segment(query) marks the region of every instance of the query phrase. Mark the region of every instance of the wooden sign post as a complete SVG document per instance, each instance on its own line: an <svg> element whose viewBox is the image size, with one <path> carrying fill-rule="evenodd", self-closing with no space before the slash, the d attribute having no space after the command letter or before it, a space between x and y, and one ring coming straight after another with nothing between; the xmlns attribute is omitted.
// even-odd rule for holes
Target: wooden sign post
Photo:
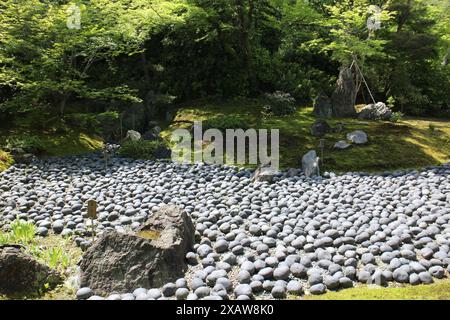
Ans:
<svg viewBox="0 0 450 320"><path fill-rule="evenodd" d="M87 215L91 220L92 236L92 240L94 240L95 236L94 219L98 218L97 217L97 209L98 205L96 201L92 199L87 201Z"/></svg>

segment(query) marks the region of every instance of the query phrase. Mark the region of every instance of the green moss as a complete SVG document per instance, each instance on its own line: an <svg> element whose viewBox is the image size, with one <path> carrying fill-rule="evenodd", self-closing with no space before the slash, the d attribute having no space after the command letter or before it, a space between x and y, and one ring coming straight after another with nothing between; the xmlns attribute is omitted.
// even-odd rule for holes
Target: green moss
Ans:
<svg viewBox="0 0 450 320"><path fill-rule="evenodd" d="M0 131L0 145L9 146L31 148L36 148L42 151L43 155L50 156L62 156L82 154L94 151L100 149L103 145L102 139L95 135L82 132L75 130L71 130L61 133L53 131L36 131L32 130L18 131L4 129Z"/></svg>
<svg viewBox="0 0 450 320"><path fill-rule="evenodd" d="M362 121L355 119L333 119L329 121L331 126L335 126L339 123L343 123L345 128L341 133L333 133L326 136L322 170L339 172L356 171L381 172L387 170L408 169L440 164L450 161L450 122L437 119L406 118L396 123L381 121ZM264 116L263 111L264 101L240 99L226 102L204 102L179 109L173 123L167 125L162 134L167 140L173 130L179 128L187 128L196 120L205 120L221 116L232 116L238 118L252 128L280 129L280 164L282 168L299 167L303 154L312 149L319 151L319 139L310 135L310 127L316 119L312 113L312 108L299 108L295 114L285 117ZM340 140L346 140L346 134L357 129L367 132L369 139L369 143L362 146L354 146L346 150L337 150L333 148L335 143ZM430 122L437 128L432 133L429 129Z"/></svg>
<svg viewBox="0 0 450 320"><path fill-rule="evenodd" d="M438 281L430 285L407 286L392 288L384 288L363 286L334 292L330 292L319 296L314 296L310 295L303 297L303 299L310 300L450 300L450 279ZM301 299L296 297L291 297L294 299Z"/></svg>
<svg viewBox="0 0 450 320"><path fill-rule="evenodd" d="M9 168L14 162L14 161L10 154L2 150L0 150L0 172L1 172Z"/></svg>
<svg viewBox="0 0 450 320"><path fill-rule="evenodd" d="M155 154L160 149L165 147L164 142L160 141L149 141L142 140L138 141L128 141L122 144L118 152L119 156L137 159L143 159L152 160L156 159Z"/></svg>

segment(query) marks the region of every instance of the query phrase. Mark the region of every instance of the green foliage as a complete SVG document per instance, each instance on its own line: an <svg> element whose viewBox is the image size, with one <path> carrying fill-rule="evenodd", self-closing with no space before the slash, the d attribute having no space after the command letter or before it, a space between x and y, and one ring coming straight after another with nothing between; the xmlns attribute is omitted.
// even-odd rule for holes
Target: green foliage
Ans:
<svg viewBox="0 0 450 320"><path fill-rule="evenodd" d="M141 140L139 141L127 141L122 144L118 151L118 155L128 158L138 159L155 160L156 158L156 154L161 148L165 148L165 145L163 141L155 140L157 141L149 141Z"/></svg>
<svg viewBox="0 0 450 320"><path fill-rule="evenodd" d="M264 95L266 100L268 104L264 108L264 112L269 115L280 116L285 116L290 115L296 112L295 99L288 93L277 91L277 92Z"/></svg>
<svg viewBox="0 0 450 320"><path fill-rule="evenodd" d="M391 96L389 96L389 98L387 100L387 106L391 109L393 109L395 106L395 98Z"/></svg>
<svg viewBox="0 0 450 320"><path fill-rule="evenodd" d="M80 0L76 2L81 14L81 25L79 29L67 27L68 11L73 2L48 0L4 0L0 5L0 110L15 116L14 122L21 126L31 124L23 114L34 110L35 125L44 129L55 128L62 132L67 129L64 123L56 120L62 113L101 112L113 110L121 112L136 106L143 106L142 123L149 123L155 116L164 117L167 108L175 99L179 102L212 96L229 97L241 96L254 97L263 92L283 91L292 95L298 103L309 104L318 92L333 92L340 66L350 66L356 58L375 97L381 102L392 96L396 109L406 114L436 115L449 114L450 76L448 65L450 20L448 6L444 0L388 1L354 0L325 1L239 0ZM379 30L369 30L366 23L374 14L373 7L376 3L381 9L377 17L381 24ZM98 128L92 116L73 116L83 128ZM358 104L368 97L366 88L361 86ZM169 101L156 101L149 96L151 91L158 97L167 97ZM68 110L74 104L86 106L84 110ZM361 77L356 77L355 82L361 85Z"/></svg>
<svg viewBox="0 0 450 320"><path fill-rule="evenodd" d="M394 123L395 123L401 120L404 116L404 114L400 112L393 112L390 118L390 121Z"/></svg>
<svg viewBox="0 0 450 320"><path fill-rule="evenodd" d="M119 122L119 114L114 111L107 111L109 112L97 113L76 113L67 115L65 118L66 123L73 127L81 129L88 132L93 132L99 134L104 134L106 135L111 133L111 131L117 130L120 125Z"/></svg>
<svg viewBox="0 0 450 320"><path fill-rule="evenodd" d="M436 127L433 123L429 123L428 130L429 128L430 133L434 134L436 131Z"/></svg>
<svg viewBox="0 0 450 320"><path fill-rule="evenodd" d="M45 151L45 146L41 139L39 137L31 135L22 135L24 136L11 137L7 138L4 147L8 149L16 148L20 148L27 152L35 154L39 154Z"/></svg>
<svg viewBox="0 0 450 320"><path fill-rule="evenodd" d="M35 234L36 228L32 223L21 220L16 220L10 224L11 230L9 233L4 233L0 232L0 244L15 244L28 245L34 243L35 239Z"/></svg>
<svg viewBox="0 0 450 320"><path fill-rule="evenodd" d="M49 103L57 108L58 112L63 113L68 99L73 97L100 100L113 100L139 102L136 91L121 83L104 83L100 85L91 82L96 77L94 65L100 62L106 66L105 70L111 75L116 71L112 63L115 58L121 55L131 55L139 52L150 31L156 28L160 22L168 17L167 13L178 7L176 2L160 1L156 3L140 0L135 0L131 6L127 0L110 1L106 0L78 0L75 5L71 3L48 0L26 0L18 2L14 0L7 0L2 2L0 9L2 13L0 23L0 86L6 86L17 92L12 98L3 102L2 109L12 111L29 110L30 105L39 105ZM79 11L81 24L77 26L77 11Z"/></svg>
<svg viewBox="0 0 450 320"><path fill-rule="evenodd" d="M238 116L230 115L222 115L214 117L208 119L202 123L203 129L205 131L209 129L217 129L224 132L228 129L240 129L247 130L249 126L243 119Z"/></svg>
<svg viewBox="0 0 450 320"><path fill-rule="evenodd" d="M44 261L46 265L48 265L50 268L60 270L64 270L70 266L71 262L71 260L69 256L64 252L62 248L58 247L54 247L43 251L40 254L40 259Z"/></svg>
<svg viewBox="0 0 450 320"><path fill-rule="evenodd" d="M393 112L389 120L394 123L396 123L401 120L404 116L404 114L400 112Z"/></svg>

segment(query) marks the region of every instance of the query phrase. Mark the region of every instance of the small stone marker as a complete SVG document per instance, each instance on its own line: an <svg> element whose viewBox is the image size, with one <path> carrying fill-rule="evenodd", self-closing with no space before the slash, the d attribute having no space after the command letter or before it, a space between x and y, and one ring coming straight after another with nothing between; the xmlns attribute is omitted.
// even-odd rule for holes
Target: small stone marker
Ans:
<svg viewBox="0 0 450 320"><path fill-rule="evenodd" d="M88 218L94 219L97 218L97 202L94 200L88 200L87 205L88 203L88 214L87 212Z"/></svg>
<svg viewBox="0 0 450 320"><path fill-rule="evenodd" d="M92 241L94 241L95 237L94 219L98 218L97 217L97 209L98 205L96 200L90 199L92 200L88 200L87 205L88 205L87 212L87 217L91 219L92 237Z"/></svg>

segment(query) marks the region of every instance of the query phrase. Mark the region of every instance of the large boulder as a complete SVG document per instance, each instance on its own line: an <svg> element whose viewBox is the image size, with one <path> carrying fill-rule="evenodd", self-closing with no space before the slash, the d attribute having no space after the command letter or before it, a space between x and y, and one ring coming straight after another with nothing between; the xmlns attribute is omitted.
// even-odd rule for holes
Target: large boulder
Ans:
<svg viewBox="0 0 450 320"><path fill-rule="evenodd" d="M331 100L324 92L320 92L318 96L314 99L314 108L313 113L316 117L320 118L324 118L327 119L332 117L332 109Z"/></svg>
<svg viewBox="0 0 450 320"><path fill-rule="evenodd" d="M331 126L324 120L318 120L311 126L310 130L312 135L316 137L323 137L332 130Z"/></svg>
<svg viewBox="0 0 450 320"><path fill-rule="evenodd" d="M303 156L302 161L302 168L306 177L310 178L311 177L320 175L319 160L321 160L317 156L316 151L312 150Z"/></svg>
<svg viewBox="0 0 450 320"><path fill-rule="evenodd" d="M333 117L352 117L356 116L356 110L354 104L357 92L357 88L354 81L354 76L351 68L342 68L340 71L339 77L337 81L336 88L331 97L331 101L333 112Z"/></svg>
<svg viewBox="0 0 450 320"><path fill-rule="evenodd" d="M375 104L370 104L365 107L359 112L358 116L360 119L369 120L388 120L391 118L392 114L392 110L385 105L384 103L380 102L379 102Z"/></svg>
<svg viewBox="0 0 450 320"><path fill-rule="evenodd" d="M51 289L63 282L63 279L59 273L38 262L31 256L23 252L19 246L11 245L2 245L0 248L0 294L15 296L30 295L35 295L46 289Z"/></svg>
<svg viewBox="0 0 450 320"><path fill-rule="evenodd" d="M364 144L368 142L368 137L366 133L364 131L360 130L357 130L347 134L347 139L352 142L356 144Z"/></svg>
<svg viewBox="0 0 450 320"><path fill-rule="evenodd" d="M183 276L187 266L185 259L186 254L190 251L194 243L195 230L191 219L186 212L175 206L165 206L153 214L145 224L135 233L131 234L121 233L114 231L106 231L100 237L85 253L80 264L81 274L81 287L90 287L96 295L106 295L112 292L128 292L139 287L149 288L160 287Z"/></svg>

